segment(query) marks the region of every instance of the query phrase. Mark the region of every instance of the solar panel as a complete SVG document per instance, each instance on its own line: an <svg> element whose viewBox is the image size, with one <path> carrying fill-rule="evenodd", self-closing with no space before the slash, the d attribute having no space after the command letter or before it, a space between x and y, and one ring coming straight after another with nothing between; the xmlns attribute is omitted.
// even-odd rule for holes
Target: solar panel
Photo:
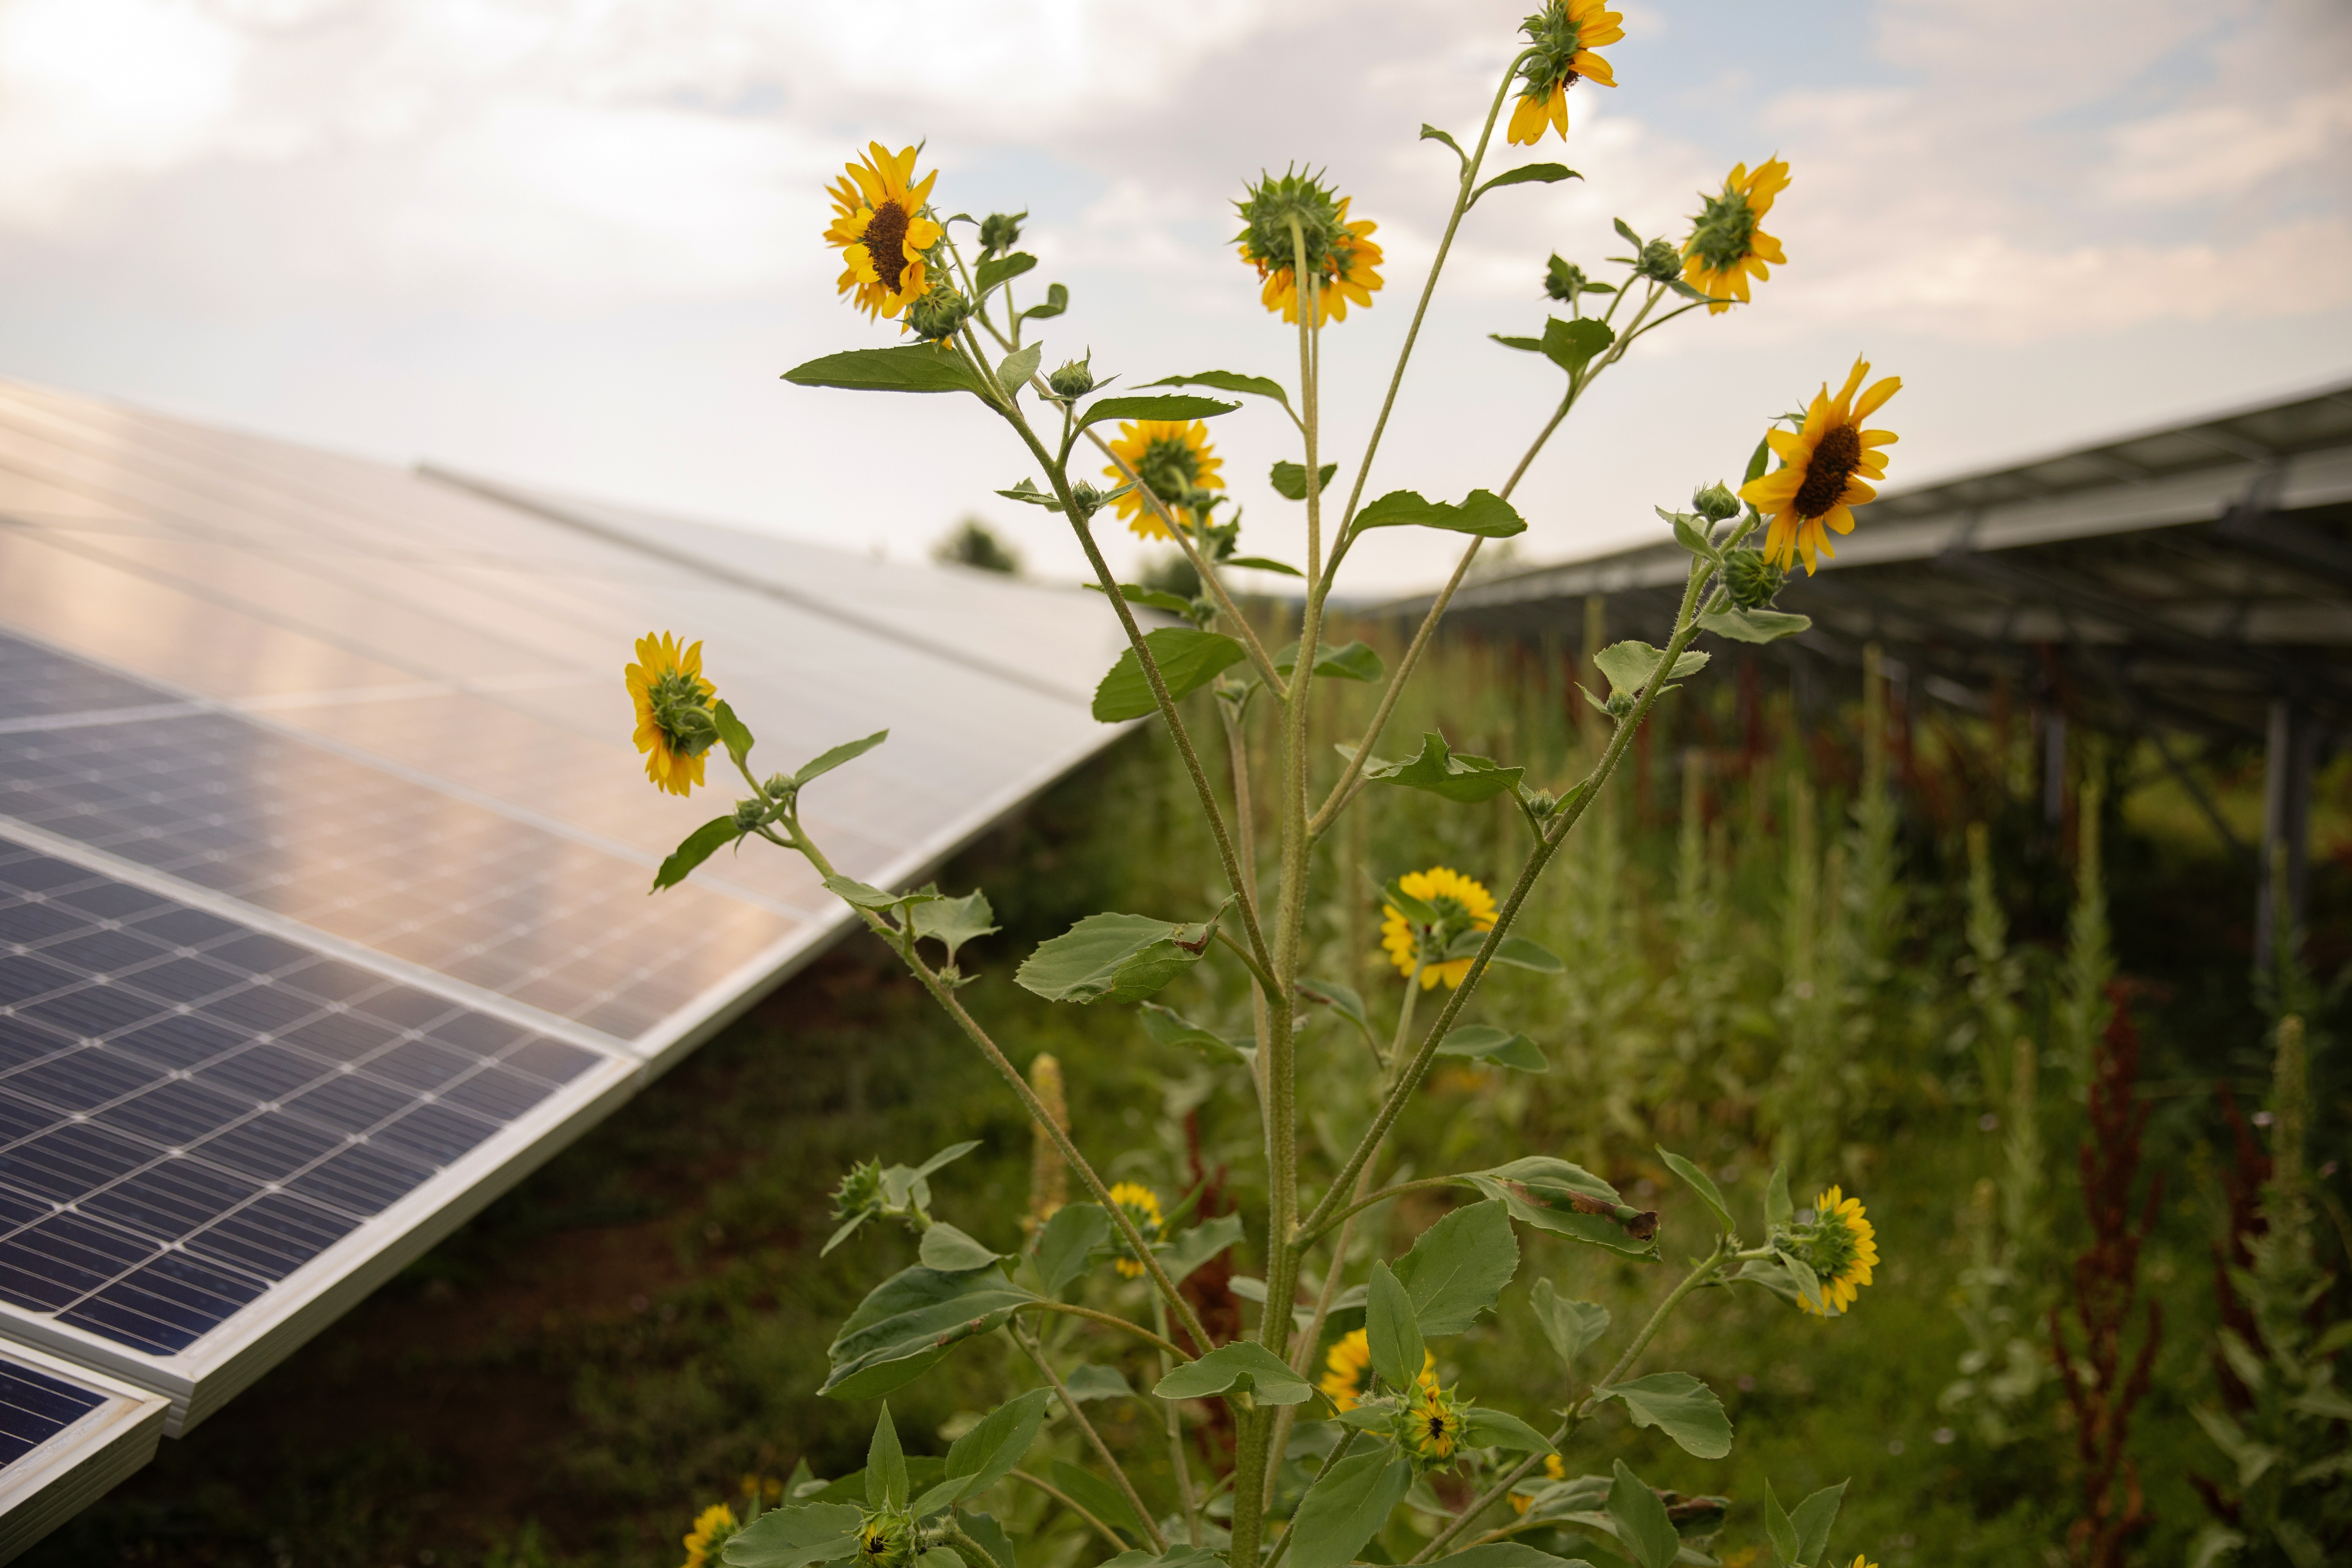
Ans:
<svg viewBox="0 0 2352 1568"><path fill-rule="evenodd" d="M153 1457L165 1421L166 1401L160 1396L26 1348L0 1348L0 1563L13 1559Z"/></svg>

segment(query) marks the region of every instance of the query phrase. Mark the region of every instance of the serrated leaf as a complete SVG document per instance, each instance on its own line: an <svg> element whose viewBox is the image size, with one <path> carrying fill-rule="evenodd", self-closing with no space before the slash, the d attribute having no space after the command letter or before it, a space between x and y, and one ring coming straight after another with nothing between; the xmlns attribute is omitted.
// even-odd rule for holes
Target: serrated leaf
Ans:
<svg viewBox="0 0 2352 1568"><path fill-rule="evenodd" d="M1641 1568L1670 1568L1680 1550L1679 1537L1664 1506L1654 1491L1619 1459L1612 1463L1614 1479L1608 1497L1608 1516L1616 1525L1619 1543L1628 1550Z"/></svg>
<svg viewBox="0 0 2352 1568"><path fill-rule="evenodd" d="M1647 686L1655 678L1665 651L1643 642L1628 640L1602 649L1593 657L1595 665L1611 682L1612 694L1632 694ZM1709 655L1685 651L1676 660L1667 679L1675 681L1699 672L1707 664Z"/></svg>
<svg viewBox="0 0 2352 1568"><path fill-rule="evenodd" d="M822 753L795 772L791 781L795 787L803 786L817 778L871 751L887 740L890 731L886 729L858 740L843 743Z"/></svg>
<svg viewBox="0 0 2352 1568"><path fill-rule="evenodd" d="M1238 408L1241 405L1196 395L1129 395L1102 398L1090 405L1078 417L1077 427L1081 429L1109 419L1145 421L1186 421L1210 418Z"/></svg>
<svg viewBox="0 0 2352 1568"><path fill-rule="evenodd" d="M1544 973L1565 973L1566 964L1558 955L1530 939L1514 934L1507 934L1501 939L1490 962Z"/></svg>
<svg viewBox="0 0 2352 1568"><path fill-rule="evenodd" d="M1477 804L1513 790L1524 773L1523 767L1505 767L1484 756L1454 752L1442 735L1425 732L1419 756L1402 762L1372 760L1362 770L1366 780L1422 790L1461 804Z"/></svg>
<svg viewBox="0 0 2352 1568"><path fill-rule="evenodd" d="M850 1555L856 1548L862 1510L849 1502L816 1502L788 1505L770 1510L724 1543L719 1560L732 1568L803 1568Z"/></svg>
<svg viewBox="0 0 2352 1568"><path fill-rule="evenodd" d="M1002 929L993 922L993 911L983 891L976 890L961 898L940 897L914 906L910 916L917 937L940 942L951 963L957 952L963 944Z"/></svg>
<svg viewBox="0 0 2352 1568"><path fill-rule="evenodd" d="M1490 1061L1501 1067L1534 1073L1549 1072L1550 1064L1539 1047L1527 1035L1482 1025L1455 1026L1435 1048L1435 1054Z"/></svg>
<svg viewBox="0 0 2352 1568"><path fill-rule="evenodd" d="M1025 477L1013 487L993 491L1004 499L1044 507L1060 513L1064 509L1058 497L1037 487L1034 481Z"/></svg>
<svg viewBox="0 0 2352 1568"><path fill-rule="evenodd" d="M1247 658L1244 647L1232 637L1185 627L1158 629L1144 636L1172 700L1178 700L1213 681L1219 673ZM1092 716L1101 722L1116 722L1150 716L1159 708L1133 647L1129 647L1099 684L1092 700Z"/></svg>
<svg viewBox="0 0 2352 1568"><path fill-rule="evenodd" d="M1800 1562L1801 1544L1794 1527L1768 1479L1765 1482L1765 1521L1768 1543L1771 1549L1773 1568L1795 1568Z"/></svg>
<svg viewBox="0 0 2352 1568"><path fill-rule="evenodd" d="M1842 1481L1833 1487L1822 1489L1804 1499L1788 1516L1798 1539L1801 1561L1809 1564L1822 1563L1828 1550L1829 1537L1848 1483Z"/></svg>
<svg viewBox="0 0 2352 1568"><path fill-rule="evenodd" d="M1047 1297L1057 1297L1069 1283L1087 1272L1093 1250L1107 1244L1114 1227L1107 1211L1095 1203L1066 1203L1051 1215L1040 1234L1035 1261Z"/></svg>
<svg viewBox="0 0 2352 1568"><path fill-rule="evenodd" d="M1463 1442L1465 1447L1479 1448L1496 1448L1517 1453L1554 1453L1554 1445L1541 1433L1516 1415L1493 1407L1473 1405L1465 1417Z"/></svg>
<svg viewBox="0 0 2352 1568"><path fill-rule="evenodd" d="M1063 1381L1073 1401L1081 1404L1119 1397L1134 1397L1134 1391L1123 1373L1112 1367L1085 1363L1072 1369Z"/></svg>
<svg viewBox="0 0 2352 1568"><path fill-rule="evenodd" d="M1188 374L1171 375L1146 384L1155 386L1205 385L1225 392L1268 397L1288 407L1286 389L1280 384L1271 378L1213 370Z"/></svg>
<svg viewBox="0 0 2352 1568"><path fill-rule="evenodd" d="M1735 608L1702 614L1696 617L1696 625L1705 631L1734 640L1753 644L1765 644L1811 629L1812 623L1808 616L1771 610L1744 610Z"/></svg>
<svg viewBox="0 0 2352 1568"><path fill-rule="evenodd" d="M1711 539L1709 529L1704 520L1688 513L1671 512L1663 508L1653 509L1664 520L1669 522L1677 542L1686 552L1711 562L1718 560L1719 554Z"/></svg>
<svg viewBox="0 0 2352 1568"><path fill-rule="evenodd" d="M1009 394L1017 393L1024 387L1035 373L1042 359L1043 343L1033 342L1007 355L998 365L995 374L999 385Z"/></svg>
<svg viewBox="0 0 2352 1568"><path fill-rule="evenodd" d="M1350 1022L1370 1040L1374 1037L1362 998L1354 989L1340 983L1302 977L1295 983L1299 994L1311 1003L1331 1008L1336 1014Z"/></svg>
<svg viewBox="0 0 2352 1568"><path fill-rule="evenodd" d="M965 362L954 352L926 345L908 345L897 347L847 351L814 359L784 374L783 380L800 385L907 393L981 392L980 383Z"/></svg>
<svg viewBox="0 0 2352 1568"><path fill-rule="evenodd" d="M1382 1526L1411 1486L1412 1466L1385 1443L1365 1453L1352 1454L1328 1468L1302 1500L1289 1529L1292 1568L1338 1568L1353 1561Z"/></svg>
<svg viewBox="0 0 2352 1568"><path fill-rule="evenodd" d="M1123 913L1102 913L1084 918L1066 932L1040 945L1015 973L1016 984L1047 1000L1087 1005L1104 1000L1139 1001L1155 994L1201 958L1224 910L1207 922L1182 924Z"/></svg>
<svg viewBox="0 0 2352 1568"><path fill-rule="evenodd" d="M952 1225L939 1221L924 1231L919 1247L919 1258L923 1267L942 1272L958 1272L986 1267L998 1261L1002 1256Z"/></svg>
<svg viewBox="0 0 2352 1568"><path fill-rule="evenodd" d="M731 815L709 821L689 834L660 865L649 892L658 892L683 881L692 871L719 849L742 836Z"/></svg>
<svg viewBox="0 0 2352 1568"><path fill-rule="evenodd" d="M1016 1308L1038 1298L1013 1284L996 1267L953 1274L916 1266L901 1271L871 1292L843 1325L828 1351L829 1374L819 1393L845 1401L877 1398L917 1378L963 1340L1000 1328Z"/></svg>
<svg viewBox="0 0 2352 1568"><path fill-rule="evenodd" d="M1141 1004L1141 1019L1146 1034L1157 1044L1191 1049L1213 1061L1246 1063L1255 1059L1255 1047L1226 1038L1187 1019L1171 1009L1151 1001Z"/></svg>
<svg viewBox="0 0 2352 1568"><path fill-rule="evenodd" d="M1163 1399L1207 1398L1234 1393L1247 1393L1258 1405L1300 1405L1314 1395L1313 1386L1280 1359L1253 1341L1235 1341L1168 1373L1153 1388L1154 1396Z"/></svg>
<svg viewBox="0 0 2352 1568"><path fill-rule="evenodd" d="M1036 258L1031 254L1015 252L1003 257L990 258L982 262L975 271L974 284L977 295L983 298L999 285L1033 268L1037 265Z"/></svg>
<svg viewBox="0 0 2352 1568"><path fill-rule="evenodd" d="M1684 1157L1665 1150L1659 1144L1656 1151L1671 1171L1693 1189L1709 1208L1721 1233L1726 1236L1735 1235L1737 1228L1726 1201L1716 1183L1700 1168Z"/></svg>
<svg viewBox="0 0 2352 1568"><path fill-rule="evenodd" d="M1423 1365L1424 1345L1411 1296L1386 1262L1376 1260L1371 1266L1366 1310L1366 1330L1371 1365L1390 1389L1402 1391L1413 1387Z"/></svg>
<svg viewBox="0 0 2352 1568"><path fill-rule="evenodd" d="M1279 495L1295 501L1305 501L1307 495L1305 465L1280 459L1273 464L1270 472L1270 483ZM1338 471L1338 464L1332 463L1320 466L1318 494L1328 494L1332 479Z"/></svg>
<svg viewBox="0 0 2352 1568"><path fill-rule="evenodd" d="M1541 163L1520 166L1491 178L1477 187L1465 205L1473 205L1488 191L1498 187L1530 183L1550 184L1570 179L1581 179L1581 175L1561 164L1551 163Z"/></svg>
<svg viewBox="0 0 2352 1568"><path fill-rule="evenodd" d="M1304 577L1303 572L1286 563L1266 558L1253 556L1234 556L1218 563L1223 566L1270 572L1293 577Z"/></svg>
<svg viewBox="0 0 2352 1568"><path fill-rule="evenodd" d="M1244 1236L1244 1223L1239 1214L1213 1217L1186 1231L1157 1252L1162 1268L1172 1283L1179 1285L1207 1262L1240 1242Z"/></svg>
<svg viewBox="0 0 2352 1568"><path fill-rule="evenodd" d="M1597 1398L1621 1400L1636 1426L1656 1426L1691 1454L1703 1458L1721 1458L1729 1453L1734 1432L1718 1398L1704 1382L1687 1373L1673 1372L1656 1373L1594 1391Z"/></svg>
<svg viewBox="0 0 2352 1568"><path fill-rule="evenodd" d="M913 905L940 900L940 896L934 892L913 890L894 893L845 876L836 875L824 878L823 885L845 900L859 908L878 911L886 911L905 905Z"/></svg>
<svg viewBox="0 0 2352 1568"><path fill-rule="evenodd" d="M1069 296L1068 290L1065 285L1055 282L1048 285L1046 302L1024 309L1019 312L1020 320L1041 320L1057 316L1066 310Z"/></svg>
<svg viewBox="0 0 2352 1568"><path fill-rule="evenodd" d="M1519 1222L1629 1256L1655 1258L1655 1214L1626 1206L1614 1187L1580 1167L1549 1156L1529 1156L1465 1177L1486 1196L1503 1200Z"/></svg>
<svg viewBox="0 0 2352 1568"><path fill-rule="evenodd" d="M1526 523L1510 505L1486 489L1476 489L1459 504L1428 501L1417 492L1406 490L1392 491L1375 500L1359 513L1353 526L1355 531L1391 526L1419 526L1488 538L1507 538L1525 531Z"/></svg>
<svg viewBox="0 0 2352 1568"><path fill-rule="evenodd" d="M1454 1210L1425 1229L1394 1267L1394 1274L1410 1299L1416 1321L1424 1336L1444 1336L1466 1331L1483 1312L1492 1310L1517 1270L1520 1256L1506 1205L1490 1200Z"/></svg>
<svg viewBox="0 0 2352 1568"><path fill-rule="evenodd" d="M1579 317L1566 320L1549 318L1541 336L1541 352L1557 365L1572 375L1580 374L1591 360L1607 350L1614 342L1614 332L1606 323L1595 318Z"/></svg>
<svg viewBox="0 0 2352 1568"><path fill-rule="evenodd" d="M977 1496L1005 1478L1027 1452L1042 1426L1052 1391L1040 1388L1020 1394L989 1414L950 1446L945 1462L946 1480L962 1482L955 1497Z"/></svg>
<svg viewBox="0 0 2352 1568"><path fill-rule="evenodd" d="M1337 647L1324 646L1318 649L1314 673L1320 676L1377 684L1385 675L1385 667L1376 651L1359 640ZM1299 646L1295 641L1272 655L1272 661L1279 674L1287 677L1295 668Z"/></svg>
<svg viewBox="0 0 2352 1568"><path fill-rule="evenodd" d="M1608 1308L1592 1302L1560 1298L1549 1279L1538 1279L1530 1291L1530 1302L1540 1328L1567 1369L1572 1373L1581 1353L1606 1333L1612 1319Z"/></svg>

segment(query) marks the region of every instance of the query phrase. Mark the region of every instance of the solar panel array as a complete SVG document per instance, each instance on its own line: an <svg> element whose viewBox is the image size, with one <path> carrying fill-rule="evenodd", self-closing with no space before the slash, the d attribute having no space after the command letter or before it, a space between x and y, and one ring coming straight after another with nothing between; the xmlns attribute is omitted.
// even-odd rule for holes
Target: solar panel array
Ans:
<svg viewBox="0 0 2352 1568"><path fill-rule="evenodd" d="M901 567L907 593L894 601L888 570L619 510L494 499L405 472L0 383L0 1334L161 1390L191 1422L604 1110L845 923L806 868L780 854L719 858L686 887L646 897L660 856L729 798L671 800L645 783L619 671L637 637L664 628L706 639L709 671L763 736L760 761L772 770L885 725L893 736L841 787L813 791L803 816L845 872L888 883L925 869L1108 738L1085 711L1092 677L1118 653L1116 623L1091 597ZM67 1397L26 1382L24 1437ZM14 1428L0 1352L0 1457ZM813 593L762 577L784 569Z"/></svg>

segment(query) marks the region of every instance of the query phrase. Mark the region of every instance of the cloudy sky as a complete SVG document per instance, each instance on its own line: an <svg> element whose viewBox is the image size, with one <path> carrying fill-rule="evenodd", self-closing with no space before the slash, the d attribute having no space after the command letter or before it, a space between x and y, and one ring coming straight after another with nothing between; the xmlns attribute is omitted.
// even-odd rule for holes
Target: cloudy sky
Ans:
<svg viewBox="0 0 2352 1568"><path fill-rule="evenodd" d="M970 405L789 388L778 374L821 352L897 340L835 300L822 184L866 141L926 142L944 210L1028 209L1028 244L1075 300L1045 340L1135 381L1207 366L1284 374L1296 351L1225 242L1242 180L1294 161L1327 167L1388 247L1388 290L1327 340L1330 455L1353 461L1451 198L1451 155L1413 137L1423 121L1473 134L1528 0L0 0L0 374L404 463L417 458L914 558L961 513L998 521L1045 573L1074 574L1078 557L1045 514L992 496L1030 470L1003 428ZM1570 141L1533 153L1581 170L1583 183L1496 192L1465 225L1373 485L1451 496L1499 481L1549 405L1556 373L1484 337L1540 325L1545 256L1594 262L1617 249L1610 218L1673 234L1732 163L1780 153L1795 174L1770 222L1791 258L1748 310L1679 321L1601 384L1520 491L1534 560L1654 537L1650 506L1737 468L1765 418L1865 353L1907 384L1890 410L1897 485L2352 375L2352 7L2327 0L1673 0L1626 5L1615 89L1577 89ZM1263 485L1288 426L1254 408L1217 425L1260 552L1296 552L1299 512ZM1436 541L1395 529L1360 553L1364 592L1415 586L1443 569Z"/></svg>

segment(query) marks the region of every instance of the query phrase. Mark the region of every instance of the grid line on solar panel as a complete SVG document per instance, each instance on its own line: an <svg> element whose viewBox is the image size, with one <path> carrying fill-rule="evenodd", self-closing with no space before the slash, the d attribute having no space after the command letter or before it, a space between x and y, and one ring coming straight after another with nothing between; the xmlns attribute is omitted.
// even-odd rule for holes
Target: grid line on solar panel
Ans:
<svg viewBox="0 0 2352 1568"><path fill-rule="evenodd" d="M12 1360L0 1360L0 1467L9 1466L104 1404L107 1396Z"/></svg>
<svg viewBox="0 0 2352 1568"><path fill-rule="evenodd" d="M176 1352L576 1079L598 1059L593 1053L56 858L0 840L0 929L32 941L0 940L0 970L18 977L0 1012L0 1300L157 1355Z"/></svg>

